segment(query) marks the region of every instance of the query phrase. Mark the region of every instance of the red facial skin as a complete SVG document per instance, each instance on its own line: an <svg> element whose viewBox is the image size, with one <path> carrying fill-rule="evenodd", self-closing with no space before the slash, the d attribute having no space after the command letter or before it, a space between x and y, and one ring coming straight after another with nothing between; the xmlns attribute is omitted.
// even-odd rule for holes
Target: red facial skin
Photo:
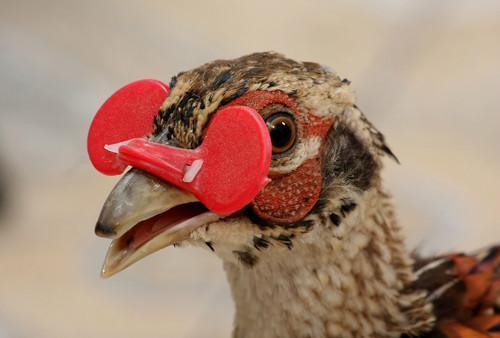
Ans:
<svg viewBox="0 0 500 338"><path fill-rule="evenodd" d="M262 219L276 224L289 224L301 220L315 205L319 197L322 185L322 146L316 156L305 161L295 170L286 174L277 174L270 171L269 176L272 180L256 197L251 203L252 208L256 215ZM269 104L281 104L294 111L297 124L297 136L299 140L315 136L319 136L323 145L328 132L334 122L334 118L323 118L315 116L309 112L300 110L296 102L282 91L255 91L245 94L227 105L244 105L254 109L259 112Z"/></svg>

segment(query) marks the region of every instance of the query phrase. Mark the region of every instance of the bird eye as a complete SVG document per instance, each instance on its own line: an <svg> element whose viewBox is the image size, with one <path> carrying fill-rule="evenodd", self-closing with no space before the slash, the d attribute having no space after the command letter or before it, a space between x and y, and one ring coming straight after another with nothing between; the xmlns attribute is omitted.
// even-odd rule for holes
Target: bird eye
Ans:
<svg viewBox="0 0 500 338"><path fill-rule="evenodd" d="M284 152L288 150L295 144L296 134L296 127L295 123L293 119L288 113L284 112L279 112L270 116L266 119L266 123L269 131L272 143L272 148L273 154L279 154Z"/></svg>

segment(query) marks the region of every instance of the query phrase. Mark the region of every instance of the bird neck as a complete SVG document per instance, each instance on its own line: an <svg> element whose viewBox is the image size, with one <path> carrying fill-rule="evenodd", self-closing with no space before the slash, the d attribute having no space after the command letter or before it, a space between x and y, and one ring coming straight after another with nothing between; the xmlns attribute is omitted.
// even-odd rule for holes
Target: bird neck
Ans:
<svg viewBox="0 0 500 338"><path fill-rule="evenodd" d="M409 290L405 287L414 279L411 260L405 250L399 226L395 219L392 206L386 195L376 190L367 194L364 205L346 219L343 232L340 228L330 229L319 223L299 241L295 240L292 249L278 248L262 251L257 264L250 268L230 261L223 261L236 307L234 337L261 337L370 337L397 337L402 333L417 333L429 328L433 320L431 308L422 292Z"/></svg>

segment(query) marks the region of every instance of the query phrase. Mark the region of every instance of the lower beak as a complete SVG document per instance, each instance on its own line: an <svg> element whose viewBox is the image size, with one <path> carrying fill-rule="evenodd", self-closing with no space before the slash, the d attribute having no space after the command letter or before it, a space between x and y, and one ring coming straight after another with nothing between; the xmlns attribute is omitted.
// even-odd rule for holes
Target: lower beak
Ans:
<svg viewBox="0 0 500 338"><path fill-rule="evenodd" d="M102 277L108 277L124 269L144 257L163 248L182 241L188 239L191 232L202 225L218 220L220 216L209 211L191 194L173 186L151 175L136 169L132 169L117 183L104 204L95 229L96 235L113 239L107 253L101 273Z"/></svg>

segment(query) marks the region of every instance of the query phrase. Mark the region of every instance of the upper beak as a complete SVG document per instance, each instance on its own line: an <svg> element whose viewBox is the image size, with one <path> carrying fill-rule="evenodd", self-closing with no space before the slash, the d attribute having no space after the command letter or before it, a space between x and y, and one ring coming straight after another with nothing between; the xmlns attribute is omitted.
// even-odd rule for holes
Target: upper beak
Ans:
<svg viewBox="0 0 500 338"><path fill-rule="evenodd" d="M106 278L118 272L147 255L167 246L187 239L192 231L202 225L217 220L219 216L207 210L193 195L151 175L137 169L133 169L124 175L111 192L104 204L95 228L95 233L99 236L113 239L105 259L101 274Z"/></svg>

